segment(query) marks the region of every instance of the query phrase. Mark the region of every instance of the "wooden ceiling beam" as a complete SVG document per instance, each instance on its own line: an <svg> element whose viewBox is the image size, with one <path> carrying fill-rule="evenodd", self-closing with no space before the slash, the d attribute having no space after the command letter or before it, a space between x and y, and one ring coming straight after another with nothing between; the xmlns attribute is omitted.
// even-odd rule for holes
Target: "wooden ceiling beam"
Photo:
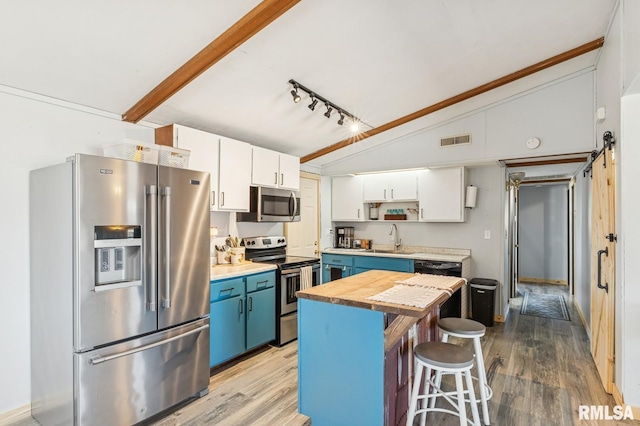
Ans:
<svg viewBox="0 0 640 426"><path fill-rule="evenodd" d="M402 125L419 118L461 102L530 75L579 56L599 48L604 44L604 36L598 39L552 57L467 91L382 125L365 132L341 141L316 151L301 158L301 163L305 163L312 160L342 148L361 141L367 138Z"/></svg>
<svg viewBox="0 0 640 426"><path fill-rule="evenodd" d="M197 77L234 50L247 40L271 23L299 2L301 0L264 0L168 77L121 116L123 121L137 123L177 92Z"/></svg>

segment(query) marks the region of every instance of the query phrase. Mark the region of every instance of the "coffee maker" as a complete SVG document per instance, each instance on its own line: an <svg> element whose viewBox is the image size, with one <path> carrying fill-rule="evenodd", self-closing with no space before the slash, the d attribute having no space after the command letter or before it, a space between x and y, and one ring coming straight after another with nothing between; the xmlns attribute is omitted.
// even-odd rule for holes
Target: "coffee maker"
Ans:
<svg viewBox="0 0 640 426"><path fill-rule="evenodd" d="M353 241L354 237L354 227L336 227L334 234L335 239L334 242L334 248L352 248Z"/></svg>

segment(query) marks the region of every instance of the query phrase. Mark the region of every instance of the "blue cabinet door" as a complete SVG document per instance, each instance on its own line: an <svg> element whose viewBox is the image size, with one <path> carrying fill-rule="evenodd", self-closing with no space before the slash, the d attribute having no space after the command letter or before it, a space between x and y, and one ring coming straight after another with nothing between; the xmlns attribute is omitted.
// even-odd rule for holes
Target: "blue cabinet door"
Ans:
<svg viewBox="0 0 640 426"><path fill-rule="evenodd" d="M381 270L386 270L404 272L413 272L414 268L414 262L412 259L371 256L357 256L354 261L355 271L355 275L372 269Z"/></svg>
<svg viewBox="0 0 640 426"><path fill-rule="evenodd" d="M245 351L245 324L246 318L245 301L244 297L233 297L231 298L211 303L210 308L210 366L217 365L238 355Z"/></svg>
<svg viewBox="0 0 640 426"><path fill-rule="evenodd" d="M247 312L246 325L246 348L247 350L271 341L275 339L275 287L265 289L247 294L246 308Z"/></svg>

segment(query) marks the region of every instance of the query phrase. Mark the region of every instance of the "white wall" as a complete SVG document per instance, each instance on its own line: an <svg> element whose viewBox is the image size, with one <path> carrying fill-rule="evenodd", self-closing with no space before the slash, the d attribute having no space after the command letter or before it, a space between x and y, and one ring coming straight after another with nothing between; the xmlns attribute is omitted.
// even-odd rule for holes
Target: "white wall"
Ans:
<svg viewBox="0 0 640 426"><path fill-rule="evenodd" d="M492 278L501 281L502 249L502 198L505 192L502 167L490 166L467 168L467 176L468 184L479 187L476 208L467 210L467 220L463 223L424 223L396 221L399 236L402 240L402 244L408 246L420 246L471 249L472 268L472 277ZM371 238L375 244L392 244L389 234L392 223L371 221L372 222L337 222L338 225L354 226L356 238ZM502 282L496 300L496 313L503 314L502 301ZM484 239L485 230L491 231L491 239Z"/></svg>
<svg viewBox="0 0 640 426"><path fill-rule="evenodd" d="M3 133L1 144L3 155L0 171L0 191L3 200L1 211L0 230L4 243L0 245L0 269L2 273L2 296L0 300L0 340L2 347L0 358L0 414L30 403L30 317L29 282L29 170L64 162L66 157L75 153L100 154L102 145L127 137L153 143L154 137L153 129L126 123L119 120L41 102L0 92L0 114Z"/></svg>
<svg viewBox="0 0 640 426"><path fill-rule="evenodd" d="M593 150L594 78L593 72L584 72L572 77L493 105L481 111L401 137L386 144L362 151L345 158L326 165L322 169L323 175L335 175L361 172L444 165L476 164L503 159L589 151ZM439 145L440 138L465 133L472 133L472 144L442 148ZM542 145L534 151L526 149L525 141L534 136L541 138Z"/></svg>
<svg viewBox="0 0 640 426"><path fill-rule="evenodd" d="M624 156L618 159L618 166L621 170L621 195L618 205L621 215L620 225L617 230L618 240L616 255L622 264L620 273L616 277L617 281L616 288L620 301L616 308L620 316L620 339L616 365L620 367L620 374L616 376L616 381L624 397L625 403L640 407L640 368L638 368L638 357L640 353L640 332L638 328L640 321L640 263L637 258L640 251L640 222L637 215L640 210L640 198L637 194L637 184L640 180L640 169L637 164L640 154L640 93L622 98L622 144L624 144Z"/></svg>
<svg viewBox="0 0 640 426"><path fill-rule="evenodd" d="M591 305L590 301L591 281L591 252L590 245L591 223L591 179L589 175L585 176L580 171L576 177L574 189L575 198L574 211L574 236L575 240L574 265L575 269L574 290L574 302L580 310L584 318L586 331L590 336L590 309Z"/></svg>
<svg viewBox="0 0 640 426"><path fill-rule="evenodd" d="M546 185L541 187L531 186L521 186L519 193L519 246L518 250L519 258L519 276L521 277L568 281L568 185Z"/></svg>

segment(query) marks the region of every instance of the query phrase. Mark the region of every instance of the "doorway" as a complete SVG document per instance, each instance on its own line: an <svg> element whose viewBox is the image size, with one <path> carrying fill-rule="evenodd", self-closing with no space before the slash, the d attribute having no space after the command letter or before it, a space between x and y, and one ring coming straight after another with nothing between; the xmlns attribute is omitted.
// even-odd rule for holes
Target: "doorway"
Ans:
<svg viewBox="0 0 640 426"><path fill-rule="evenodd" d="M312 257L319 257L320 213L319 206L320 176L315 174L301 172L300 179L300 204L301 220L298 222L285 223L284 230L287 241L287 254L295 256Z"/></svg>
<svg viewBox="0 0 640 426"><path fill-rule="evenodd" d="M571 202L574 178L585 165L590 153L570 154L572 155L512 160L504 160L507 196L505 200L507 215L505 223L506 264L505 277L509 284L509 300L521 296L518 285L526 283L526 290L536 289L536 284L553 284L558 286L555 290L570 296L574 293L572 266L574 252L572 243L574 236L574 223L571 219L573 202Z"/></svg>

